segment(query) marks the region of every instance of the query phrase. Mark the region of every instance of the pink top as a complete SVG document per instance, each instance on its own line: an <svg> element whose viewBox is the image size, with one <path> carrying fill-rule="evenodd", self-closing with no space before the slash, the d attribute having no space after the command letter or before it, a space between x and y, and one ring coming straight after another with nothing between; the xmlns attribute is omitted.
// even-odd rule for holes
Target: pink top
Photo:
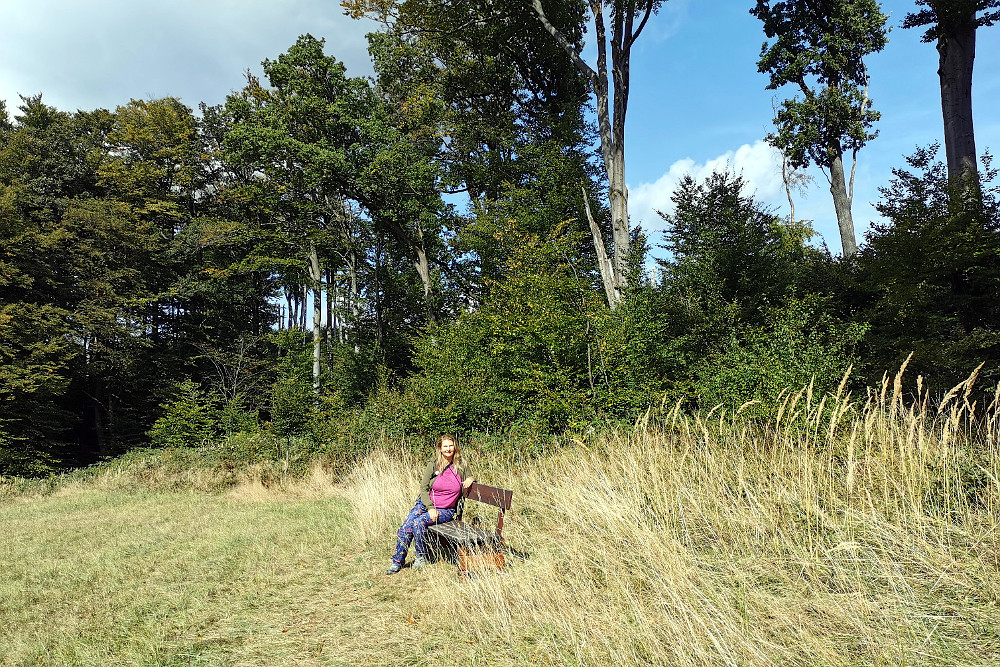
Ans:
<svg viewBox="0 0 1000 667"><path fill-rule="evenodd" d="M430 498L433 505L439 509L455 507L462 488L462 481L456 472L453 466L449 465L446 469L435 477L431 485Z"/></svg>

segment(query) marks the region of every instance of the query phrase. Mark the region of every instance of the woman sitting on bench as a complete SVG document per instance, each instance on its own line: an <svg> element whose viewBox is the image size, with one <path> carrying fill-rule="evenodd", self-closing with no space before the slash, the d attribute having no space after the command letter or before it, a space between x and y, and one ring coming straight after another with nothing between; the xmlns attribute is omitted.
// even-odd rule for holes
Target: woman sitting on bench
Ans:
<svg viewBox="0 0 1000 667"><path fill-rule="evenodd" d="M463 488L468 488L474 481L461 457L461 450L454 436L447 434L440 436L437 442L436 453L426 467L422 480L420 494L413 508L397 533L397 546L391 564L387 570L387 575L397 574L402 567L411 541L415 543L415 557L412 567L416 569L426 565L427 553L425 538L427 527L436 523L444 523L452 520Z"/></svg>

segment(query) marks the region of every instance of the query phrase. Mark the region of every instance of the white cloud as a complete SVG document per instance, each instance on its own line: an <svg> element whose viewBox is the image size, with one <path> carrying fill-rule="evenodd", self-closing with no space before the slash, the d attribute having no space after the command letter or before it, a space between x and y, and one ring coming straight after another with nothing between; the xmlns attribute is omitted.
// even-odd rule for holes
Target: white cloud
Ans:
<svg viewBox="0 0 1000 667"><path fill-rule="evenodd" d="M725 170L742 175L745 182L744 195L750 195L779 215L788 215L788 202L781 174L781 154L761 139L751 145L745 144L737 149L699 163L690 157L674 162L660 178L651 183L642 183L629 189L629 207L631 223L642 228L654 247L662 240L661 236L666 230L666 223L657 212L671 213L674 209L671 197L684 175L690 175L697 181L702 181L714 172ZM817 168L813 167L806 172L813 177L813 183L805 192L793 192L797 220L810 221L818 236L813 239L814 244L825 243L832 253L841 252L841 241L835 213L826 178ZM881 219L873 205L879 196L867 164L862 162L858 169L853 210L857 241L861 244L872 222Z"/></svg>
<svg viewBox="0 0 1000 667"><path fill-rule="evenodd" d="M364 35L378 26L370 21L355 21L343 15L338 3L321 0L176 0L166 3L107 0L83 3L72 0L38 0L4 3L4 20L0 24L0 99L5 99L13 113L20 104L18 93L29 95L41 92L46 102L63 110L114 108L134 98L145 99L175 95L192 108L202 101L212 104L222 103L228 93L243 86L245 70L260 71L259 62L285 52L300 34L309 33L326 40L326 52L345 62L349 75L369 75L372 71Z"/></svg>
<svg viewBox="0 0 1000 667"><path fill-rule="evenodd" d="M671 197L684 175L690 175L697 181L703 180L715 172L727 170L742 176L746 183L744 193L755 197L765 204L776 208L782 205L787 206L781 172L780 154L761 139L753 144L744 144L737 149L700 163L691 158L686 158L673 163L663 175L653 183L642 183L629 189L629 209L632 223L640 225L648 234L665 231L665 224L658 211L670 214L674 207Z"/></svg>

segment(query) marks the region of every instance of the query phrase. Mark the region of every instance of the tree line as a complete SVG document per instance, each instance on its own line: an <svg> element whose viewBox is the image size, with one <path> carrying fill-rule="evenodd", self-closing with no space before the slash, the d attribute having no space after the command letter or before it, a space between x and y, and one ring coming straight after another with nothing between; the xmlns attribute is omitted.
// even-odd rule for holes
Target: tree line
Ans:
<svg viewBox="0 0 1000 667"><path fill-rule="evenodd" d="M814 245L809 222L777 214L751 197L738 173L682 180L663 239L648 239L628 222L625 138L631 48L663 2L653 0L442 3L425 0L350 0L344 9L381 20L385 28L368 36L375 77L351 77L320 40L305 34L220 105L193 110L176 99L133 100L113 110L65 112L27 95L15 111L0 108L0 461L3 472L40 473L148 444L200 445L247 433L326 444L372 432L427 433L444 430L546 434L635 418L654 403L676 399L764 416L787 387L835 388L850 368L852 386L864 386L913 353L911 365L933 387L945 388L981 363L988 382L997 382L1000 237L995 173L989 156L976 154L970 103L975 30L997 21L999 0L918 1L903 25L923 28L939 50L946 161L933 143L908 157L881 191L879 223L859 248L850 211L855 170L843 164L877 136L864 57L887 46L887 18L876 1L755 2L766 39L758 65L771 87L797 90L776 111L770 142L784 155L786 185L807 165L818 164L828 179L842 233L840 257ZM653 274L646 269L652 242L668 251ZM582 58L586 40L596 43L595 63Z"/></svg>

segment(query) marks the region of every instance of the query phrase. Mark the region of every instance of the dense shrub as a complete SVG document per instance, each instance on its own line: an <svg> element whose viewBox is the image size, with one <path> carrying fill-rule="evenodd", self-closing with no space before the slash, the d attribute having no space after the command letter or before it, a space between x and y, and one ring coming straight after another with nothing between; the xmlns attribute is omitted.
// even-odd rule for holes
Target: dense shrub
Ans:
<svg viewBox="0 0 1000 667"><path fill-rule="evenodd" d="M462 313L455 322L432 329L416 343L415 363L419 370L405 386L413 409L412 426L422 431L465 428L492 429L522 422L547 431L560 430L589 419L594 415L594 393L588 371L588 348L592 359L595 335L591 317L599 309L597 298L567 250L580 241L558 229L548 239L519 232L513 220L506 229L497 229L498 240L510 248L500 279L486 281L490 290L478 310Z"/></svg>
<svg viewBox="0 0 1000 667"><path fill-rule="evenodd" d="M872 324L867 340L868 365L876 376L885 368L893 367L913 352L911 367L939 390L945 390L963 379L970 369L985 361L984 376L991 384L1000 378L1000 240L1000 189L988 155L982 169L983 188L978 191L956 191L949 182L945 166L936 159L938 146L930 146L907 158L909 169L896 169L890 186L881 189L882 198L876 207L888 222L874 225L859 258L859 288L863 318Z"/></svg>
<svg viewBox="0 0 1000 667"><path fill-rule="evenodd" d="M220 423L220 411L209 395L196 383L191 379L183 381L177 388L175 400L160 406L164 413L155 422L149 434L152 444L161 447L198 447L210 442L218 435Z"/></svg>
<svg viewBox="0 0 1000 667"><path fill-rule="evenodd" d="M730 409L736 409L748 402L757 402L746 408L751 415L763 416L772 414L779 404L779 397L782 392L811 386L815 394L833 393L842 377L857 361L855 348L865 331L861 324L836 322L826 310L824 301L816 297L800 301L793 301L773 312L770 324L752 328L732 337L725 347L699 364L694 384L696 394L702 406L708 408L720 404Z"/></svg>

